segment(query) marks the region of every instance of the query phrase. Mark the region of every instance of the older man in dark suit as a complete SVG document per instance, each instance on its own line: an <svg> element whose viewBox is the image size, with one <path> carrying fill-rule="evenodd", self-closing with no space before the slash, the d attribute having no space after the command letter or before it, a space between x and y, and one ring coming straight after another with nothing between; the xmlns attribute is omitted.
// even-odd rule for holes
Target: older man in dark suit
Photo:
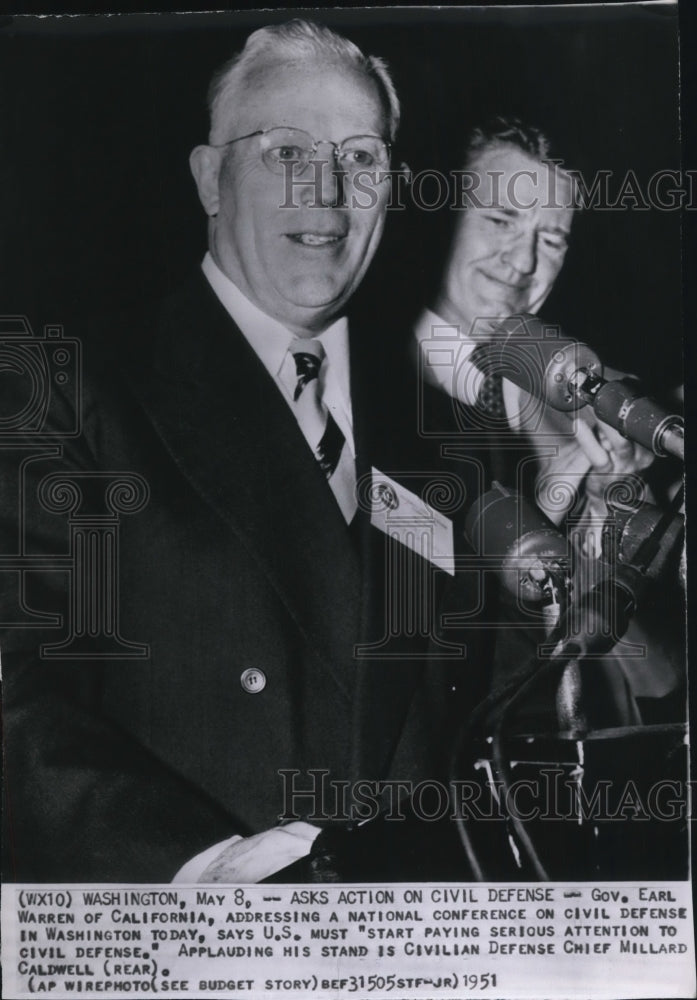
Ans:
<svg viewBox="0 0 697 1000"><path fill-rule="evenodd" d="M416 391L399 343L379 315L371 328L350 329L345 311L380 242L389 194L391 153L400 108L385 66L328 30L304 21L256 31L211 85L211 141L192 152L191 167L209 223L209 253L188 285L162 306L104 327L87 364L82 400L82 433L16 467L19 495L8 484L5 510L22 509L21 552L61 553L67 544L66 521L52 488L64 477L90 503L105 474L128 472L148 495L140 511L122 519L118 541L118 623L100 631L142 642L141 655L106 648L99 629L83 629L79 656L69 642L56 654L56 629L11 629L5 646L8 876L25 880L256 881L307 854L323 819L351 816L352 792L358 780L411 782L445 776L451 732L479 688L477 645L442 628L441 601L454 601L460 611L478 606L454 572L454 521L481 485L479 462L444 471L417 439ZM23 607L77 627L75 572L47 572L24 572ZM332 788L348 788L347 808L296 795L303 822L277 825L288 799L280 771L293 772L294 791L307 791L319 768ZM98 587L88 579L77 601Z"/></svg>

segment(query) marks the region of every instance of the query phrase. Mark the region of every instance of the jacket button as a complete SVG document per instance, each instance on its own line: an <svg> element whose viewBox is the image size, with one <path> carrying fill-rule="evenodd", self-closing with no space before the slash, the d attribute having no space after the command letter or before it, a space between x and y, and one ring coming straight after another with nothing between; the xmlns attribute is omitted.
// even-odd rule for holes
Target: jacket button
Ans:
<svg viewBox="0 0 697 1000"><path fill-rule="evenodd" d="M264 672L257 668L248 668L240 675L240 682L243 689L248 693L253 694L259 693L266 687L266 676Z"/></svg>

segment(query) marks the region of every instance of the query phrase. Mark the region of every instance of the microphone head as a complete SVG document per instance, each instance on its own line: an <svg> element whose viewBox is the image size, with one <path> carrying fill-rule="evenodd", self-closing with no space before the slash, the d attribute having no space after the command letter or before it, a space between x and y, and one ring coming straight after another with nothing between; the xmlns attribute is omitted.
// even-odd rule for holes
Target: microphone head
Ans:
<svg viewBox="0 0 697 1000"><path fill-rule="evenodd" d="M572 411L586 404L574 391L570 380L580 368L602 376L603 368L597 355L585 344L565 336L558 325L544 323L533 314L522 314L509 317L500 323L494 332L493 339L487 347L488 369L491 373L495 371L534 397L543 400L557 410Z"/></svg>
<svg viewBox="0 0 697 1000"><path fill-rule="evenodd" d="M677 512L664 512L658 507L647 502L634 506L608 498L608 517L602 530L602 547L604 558L613 565L637 565L637 559L643 555L648 539L652 542L648 564L644 565L646 558L641 559L642 570L649 579L658 580L666 573L676 568L682 552L685 525L683 516Z"/></svg>
<svg viewBox="0 0 697 1000"><path fill-rule="evenodd" d="M465 523L465 536L475 553L492 564L509 593L530 603L540 603L547 599L544 585L550 577L568 579L570 572L570 548L567 540L541 511L523 497L495 482L490 490L477 499L469 510Z"/></svg>

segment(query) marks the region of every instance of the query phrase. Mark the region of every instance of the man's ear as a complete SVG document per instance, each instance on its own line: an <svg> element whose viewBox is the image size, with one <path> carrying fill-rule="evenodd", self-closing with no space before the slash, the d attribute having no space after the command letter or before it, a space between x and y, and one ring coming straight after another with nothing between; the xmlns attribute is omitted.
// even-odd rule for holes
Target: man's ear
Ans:
<svg viewBox="0 0 697 1000"><path fill-rule="evenodd" d="M402 161L397 171L402 174L406 177L406 182L409 186L412 183L413 173L409 165L404 161Z"/></svg>
<svg viewBox="0 0 697 1000"><path fill-rule="evenodd" d="M218 180L221 162L220 151L207 145L199 145L192 150L189 161L191 171L197 186L199 197L208 217L216 216L219 208L219 189Z"/></svg>

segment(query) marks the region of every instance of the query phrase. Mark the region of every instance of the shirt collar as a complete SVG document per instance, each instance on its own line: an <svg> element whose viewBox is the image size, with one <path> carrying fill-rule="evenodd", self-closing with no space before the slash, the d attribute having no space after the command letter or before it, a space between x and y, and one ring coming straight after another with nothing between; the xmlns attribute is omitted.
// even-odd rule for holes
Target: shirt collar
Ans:
<svg viewBox="0 0 697 1000"><path fill-rule="evenodd" d="M468 333L464 332L461 325L447 322L427 307L421 314L414 328L416 339L424 349L428 346L436 349L442 347L449 349L456 348L461 357L468 357L475 349L477 342L471 338Z"/></svg>
<svg viewBox="0 0 697 1000"><path fill-rule="evenodd" d="M221 303L237 325L267 370L274 378L278 378L290 344L297 336L279 322L262 311L244 295L236 285L220 270L208 251L201 265L204 274ZM342 315L326 329L312 338L323 342L330 370L341 374L348 393L349 352L348 345L348 325L346 317Z"/></svg>

